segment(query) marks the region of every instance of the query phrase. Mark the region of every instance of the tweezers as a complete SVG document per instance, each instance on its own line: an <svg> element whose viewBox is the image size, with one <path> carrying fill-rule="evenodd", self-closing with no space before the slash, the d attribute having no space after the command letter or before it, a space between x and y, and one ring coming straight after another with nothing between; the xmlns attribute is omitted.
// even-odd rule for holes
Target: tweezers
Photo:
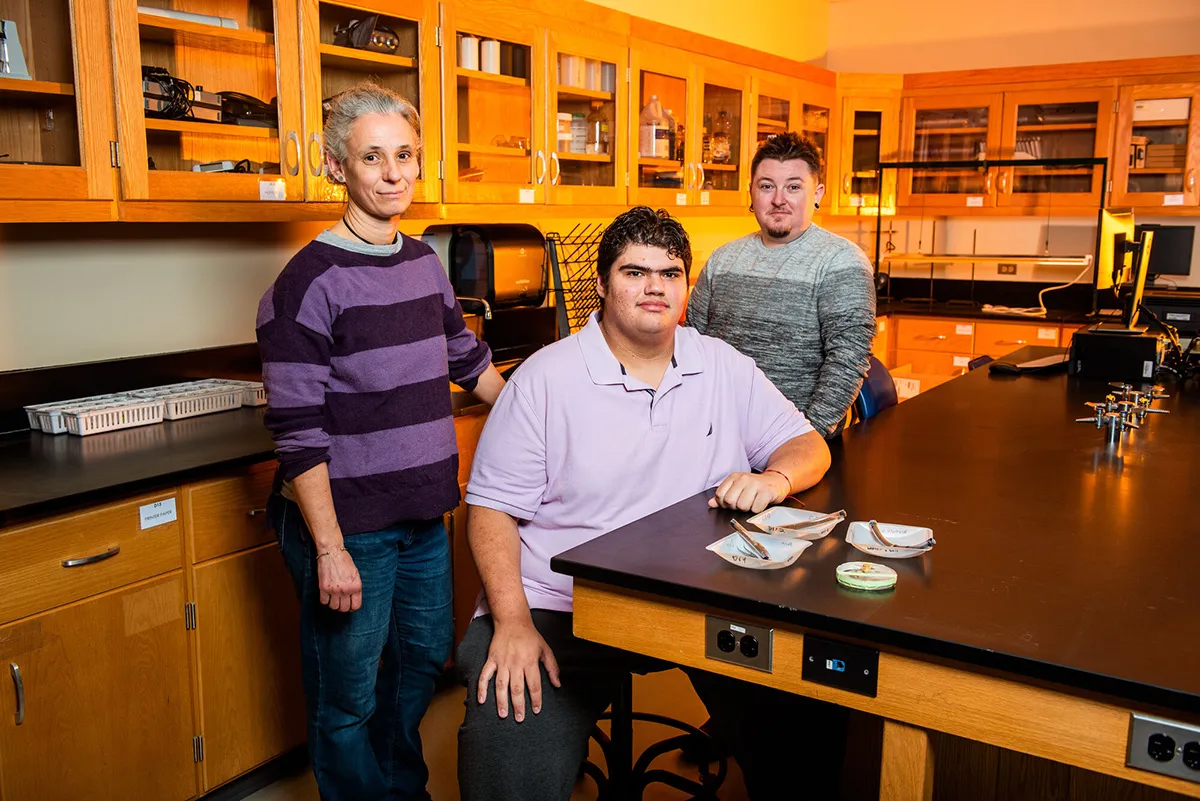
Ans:
<svg viewBox="0 0 1200 801"><path fill-rule="evenodd" d="M932 537L921 543L914 545L898 545L888 540L882 533L880 528L875 520L870 520L868 526L874 537L882 544L891 548L906 550L927 550L937 543Z"/></svg>
<svg viewBox="0 0 1200 801"><path fill-rule="evenodd" d="M734 518L732 525L743 541L749 545L759 557L765 560L770 560L770 554L745 527Z"/></svg>

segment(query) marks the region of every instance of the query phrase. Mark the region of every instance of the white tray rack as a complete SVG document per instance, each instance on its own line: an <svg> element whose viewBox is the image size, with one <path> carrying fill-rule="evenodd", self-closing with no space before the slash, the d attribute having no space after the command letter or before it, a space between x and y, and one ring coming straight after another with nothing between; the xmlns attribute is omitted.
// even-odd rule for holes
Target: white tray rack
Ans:
<svg viewBox="0 0 1200 801"><path fill-rule="evenodd" d="M123 393L92 396L50 403L40 404L24 407L31 429L53 434L62 434L68 431L64 413L65 409L81 409L89 407L111 406L130 397Z"/></svg>
<svg viewBox="0 0 1200 801"><path fill-rule="evenodd" d="M262 406L267 404L267 397L265 388L262 382L245 381L229 379L207 379L208 384L238 386L242 391L242 406Z"/></svg>
<svg viewBox="0 0 1200 801"><path fill-rule="evenodd" d="M243 391L241 387L215 384L203 381L161 387L136 390L129 393L139 397L161 401L164 407L164 419L176 420L239 408L242 404Z"/></svg>
<svg viewBox="0 0 1200 801"><path fill-rule="evenodd" d="M115 400L111 403L91 404L75 407L68 407L61 409L62 417L65 422L67 431L72 434L82 436L162 422L165 407L161 400L128 397L123 400Z"/></svg>

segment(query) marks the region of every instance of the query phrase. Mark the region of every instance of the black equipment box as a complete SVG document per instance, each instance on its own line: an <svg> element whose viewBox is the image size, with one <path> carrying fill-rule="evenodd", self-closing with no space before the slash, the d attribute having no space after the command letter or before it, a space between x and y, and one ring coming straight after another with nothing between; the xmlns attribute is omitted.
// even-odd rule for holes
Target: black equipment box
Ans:
<svg viewBox="0 0 1200 801"><path fill-rule="evenodd" d="M1129 333L1106 331L1101 328L1077 331L1072 337L1068 365L1068 374L1084 378L1130 382L1153 382L1158 367L1162 362L1164 343L1160 336L1148 333Z"/></svg>
<svg viewBox="0 0 1200 801"><path fill-rule="evenodd" d="M1178 329L1181 334L1194 335L1200 332L1200 291L1182 290L1168 291L1146 291L1143 298L1142 306L1155 314L1161 321Z"/></svg>

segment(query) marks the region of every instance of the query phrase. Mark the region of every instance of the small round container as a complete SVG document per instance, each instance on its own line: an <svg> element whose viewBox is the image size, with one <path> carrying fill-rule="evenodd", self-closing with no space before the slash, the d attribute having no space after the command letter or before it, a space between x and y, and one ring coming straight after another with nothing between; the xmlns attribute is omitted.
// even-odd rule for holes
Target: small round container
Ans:
<svg viewBox="0 0 1200 801"><path fill-rule="evenodd" d="M895 570L889 567L869 562L856 561L840 564L836 570L836 576L838 583L852 589L868 591L878 591L890 589L895 586L898 576Z"/></svg>

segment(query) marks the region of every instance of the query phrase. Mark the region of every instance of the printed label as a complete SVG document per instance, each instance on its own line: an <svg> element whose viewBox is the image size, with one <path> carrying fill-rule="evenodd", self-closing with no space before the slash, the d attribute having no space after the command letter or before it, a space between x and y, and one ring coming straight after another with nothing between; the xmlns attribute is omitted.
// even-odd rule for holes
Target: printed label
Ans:
<svg viewBox="0 0 1200 801"><path fill-rule="evenodd" d="M970 359L968 356L953 356L953 367L968 367Z"/></svg>
<svg viewBox="0 0 1200 801"><path fill-rule="evenodd" d="M700 205L705 206L710 205L710 192L706 191L702 191L700 195Z"/></svg>
<svg viewBox="0 0 1200 801"><path fill-rule="evenodd" d="M1163 206L1180 206L1184 205L1184 194L1166 194L1163 199Z"/></svg>
<svg viewBox="0 0 1200 801"><path fill-rule="evenodd" d="M969 336L973 334L973 325L969 324L958 324L956 327L956 335Z"/></svg>
<svg viewBox="0 0 1200 801"><path fill-rule="evenodd" d="M535 189L519 189L519 203L524 204L531 204L535 202Z"/></svg>
<svg viewBox="0 0 1200 801"><path fill-rule="evenodd" d="M1058 330L1054 328L1038 328L1037 339L1044 340L1056 341L1058 337Z"/></svg>
<svg viewBox="0 0 1200 801"><path fill-rule="evenodd" d="M1154 365L1153 361L1148 360L1144 361L1143 370L1143 378L1152 378L1154 370Z"/></svg>
<svg viewBox="0 0 1200 801"><path fill-rule="evenodd" d="M966 202L966 207L982 207L984 198L981 196L970 196L972 197L967 197Z"/></svg>
<svg viewBox="0 0 1200 801"><path fill-rule="evenodd" d="M1165 317L1169 321L1189 322L1191 319L1191 314L1183 313L1176 313L1168 312Z"/></svg>
<svg viewBox="0 0 1200 801"><path fill-rule="evenodd" d="M746 632L745 628L735 624L730 623L730 629L735 632L742 634Z"/></svg>
<svg viewBox="0 0 1200 801"><path fill-rule="evenodd" d="M850 197L850 207L863 207L863 197L855 195Z"/></svg>
<svg viewBox="0 0 1200 801"><path fill-rule="evenodd" d="M171 498L166 500L153 503L139 507L140 527L143 530L172 522L177 519L176 498Z"/></svg>
<svg viewBox="0 0 1200 801"><path fill-rule="evenodd" d="M287 199L286 188L286 182L282 179L275 180L259 180L259 194L260 200L269 201L284 201Z"/></svg>
<svg viewBox="0 0 1200 801"><path fill-rule="evenodd" d="M686 192L681 192L676 194L675 204L681 206L687 205L687 196Z"/></svg>

